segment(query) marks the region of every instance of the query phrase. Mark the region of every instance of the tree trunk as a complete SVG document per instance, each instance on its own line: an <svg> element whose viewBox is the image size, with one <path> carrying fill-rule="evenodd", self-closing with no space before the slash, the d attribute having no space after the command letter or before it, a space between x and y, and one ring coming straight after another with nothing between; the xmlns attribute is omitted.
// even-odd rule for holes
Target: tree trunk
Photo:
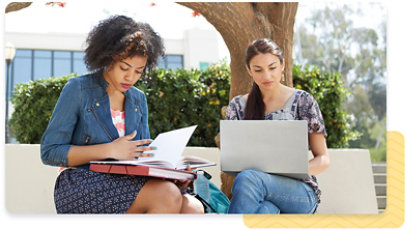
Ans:
<svg viewBox="0 0 406 230"><path fill-rule="evenodd" d="M33 3L31 2L12 2L8 4L5 10L5 13L8 13L13 11L17 11L21 9L25 8L31 5Z"/></svg>
<svg viewBox="0 0 406 230"><path fill-rule="evenodd" d="M292 70L293 66L292 59L292 52L294 24L298 3L291 3L287 2L279 3L275 2L269 3L226 2L181 2L180 4L195 10L205 17L218 31L222 36L229 50L231 59L231 80L229 100L231 100L236 95L248 93L252 85L252 80L245 68L245 50L252 41L264 37L269 38L276 42L284 52L285 63L285 78L282 78L282 83L289 86L293 86ZM231 188L233 183L234 177L221 172L221 179L222 183L221 190L231 199ZM219 135L217 138L217 142L219 142Z"/></svg>
<svg viewBox="0 0 406 230"><path fill-rule="evenodd" d="M281 3L274 2L270 3L225 2L181 2L180 4L197 11L205 17L219 32L222 36L229 50L231 59L231 74L230 99L237 95L249 92L252 85L252 80L246 71L244 59L247 46L254 40L264 37L271 38L281 47L284 52L284 57L286 62L285 77L283 84L293 87L292 70L292 59L293 29L298 3L291 3L287 2Z"/></svg>

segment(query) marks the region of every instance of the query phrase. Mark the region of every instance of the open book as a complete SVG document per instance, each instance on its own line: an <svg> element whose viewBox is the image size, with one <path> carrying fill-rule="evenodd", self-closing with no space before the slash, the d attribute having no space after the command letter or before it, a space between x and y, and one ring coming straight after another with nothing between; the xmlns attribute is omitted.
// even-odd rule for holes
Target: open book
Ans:
<svg viewBox="0 0 406 230"><path fill-rule="evenodd" d="M205 167L214 166L217 164L216 163L208 161L208 160L198 157L192 156L183 156L175 165L170 162L163 160L154 160L150 159L146 160L120 161L93 161L89 163L94 164L103 164L126 165L131 165L148 166L152 167L172 169L181 170L185 170L188 168L200 168Z"/></svg>
<svg viewBox="0 0 406 230"><path fill-rule="evenodd" d="M130 174L125 172L136 167L128 167L130 166L140 166L137 168L152 168L149 170L155 170L159 169L161 174L163 170L168 169L165 171L172 173L175 171L181 173L183 172L192 173L184 170L188 168L199 168L217 165L213 162L211 162L202 158L189 156L182 157L182 154L190 138L197 126L196 125L167 132L161 133L149 145L157 147L157 150L147 151L144 153L154 153L153 157L140 158L136 160L124 161L90 161L90 170L94 171L98 168L99 172L103 169L106 172L110 173L111 169L109 167L107 172L107 167L96 167L98 165L114 165L115 172L121 172L124 174ZM119 170L120 166L125 167L125 170ZM155 176L149 174L146 176ZM133 174L136 175L140 174Z"/></svg>

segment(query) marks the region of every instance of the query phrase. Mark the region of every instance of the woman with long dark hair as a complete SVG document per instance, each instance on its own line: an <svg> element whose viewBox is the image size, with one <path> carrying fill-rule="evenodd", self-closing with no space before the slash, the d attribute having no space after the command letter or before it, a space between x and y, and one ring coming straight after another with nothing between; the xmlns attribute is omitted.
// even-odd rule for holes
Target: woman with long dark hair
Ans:
<svg viewBox="0 0 406 230"><path fill-rule="evenodd" d="M315 176L328 168L329 160L325 138L327 135L323 119L317 103L311 95L305 91L291 88L281 84L285 66L282 51L276 43L269 39L263 38L251 43L246 51L246 68L254 83L249 94L236 96L230 102L227 110L225 119L230 120L308 120L309 145L314 157L309 163L309 171L312 176L309 180L299 180L251 169L240 172L235 178L232 190L232 197L228 213L314 213L320 201L320 190Z"/></svg>

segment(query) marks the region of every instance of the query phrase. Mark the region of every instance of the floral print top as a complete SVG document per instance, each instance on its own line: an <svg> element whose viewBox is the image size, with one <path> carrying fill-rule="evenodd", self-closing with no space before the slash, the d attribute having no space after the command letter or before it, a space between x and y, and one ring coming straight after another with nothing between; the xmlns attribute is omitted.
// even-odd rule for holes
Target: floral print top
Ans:
<svg viewBox="0 0 406 230"><path fill-rule="evenodd" d="M288 100L282 109L274 111L264 115L264 120L307 120L308 124L308 133L316 132L322 134L327 138L327 133L325 127L324 121L317 102L315 100L312 95L305 91L296 89L292 96ZM244 115L244 111L246 103L242 95L240 95L233 98L230 102L227 108L225 116L225 120L242 120ZM315 176L312 176L312 178L304 181L309 184L314 190L318 200L318 203L320 203L320 199L321 191L318 186L317 180Z"/></svg>
<svg viewBox="0 0 406 230"><path fill-rule="evenodd" d="M113 123L119 134L119 137L123 137L125 134L125 111L117 111L110 108L110 110L112 118Z"/></svg>

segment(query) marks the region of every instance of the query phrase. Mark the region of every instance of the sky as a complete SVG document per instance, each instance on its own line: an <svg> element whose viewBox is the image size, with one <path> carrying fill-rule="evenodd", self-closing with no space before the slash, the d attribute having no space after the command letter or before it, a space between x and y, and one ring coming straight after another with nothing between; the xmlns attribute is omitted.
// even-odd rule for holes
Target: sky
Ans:
<svg viewBox="0 0 406 230"><path fill-rule="evenodd" d="M44 2L34 1L31 6L20 11L9 13L5 15L5 32L12 32L54 33L73 33L86 34L101 20L113 14L121 14L129 16L138 21L148 22L160 35L167 39L181 39L185 30L193 28L216 30L203 16L192 17L193 10L171 1L160 1L146 0L136 1L132 0L98 1L67 1L65 7L53 6L47 6ZM380 23L382 10L377 7L371 7L369 3L361 5L361 2L347 1L321 3L313 1L300 2L296 17L296 24L305 23L305 19L310 16L313 10L324 7L327 3L330 6L340 7L343 4L350 4L354 6L368 7L362 11L366 15L361 15L354 21L356 25L363 26L373 26ZM220 34L217 31L217 37L219 45L221 59L230 60L228 50Z"/></svg>
<svg viewBox="0 0 406 230"><path fill-rule="evenodd" d="M194 17L191 9L170 1L149 1L143 0L139 1L121 0L113 1L68 1L65 7L53 6L46 6L44 2L34 2L30 7L13 13L5 14L5 32L12 32L56 33L73 33L86 34L101 20L106 18L111 15L120 14L132 17L135 21L148 22L163 38L170 39L181 39L185 30L193 28L206 29L217 31L203 16ZM230 56L224 42L219 33L216 34L219 42L221 59ZM28 20L21 20L23 18Z"/></svg>
<svg viewBox="0 0 406 230"><path fill-rule="evenodd" d="M47 32L76 33L88 33L91 28L101 20L113 14L121 14L129 16L133 18L137 21L147 22L163 36L169 38L181 38L184 29L196 27L204 29L213 28L203 17L192 17L192 10L173 2L163 1L139 1L118 0L114 1L68 1L65 7L53 6L46 6L44 2L34 2L30 7L14 13L7 14L5 18L5 31ZM30 20L19 20L23 17ZM38 17L39 13L42 16Z"/></svg>
<svg viewBox="0 0 406 230"><path fill-rule="evenodd" d="M190 28L215 29L203 16L193 17L191 9L170 1L151 1L147 0L135 1L131 0L101 1L79 1L68 1L65 7L53 6L46 6L44 2L34 2L30 7L14 13L10 13L5 16L5 31L41 32L82 33L87 33L100 20L112 14L123 14L132 17L137 21L142 21L147 22L163 36L169 38L181 38L184 30ZM321 8L326 5L338 7L344 4L349 4L356 7L359 6L365 8L363 14L355 22L359 25L367 26L376 24L381 18L378 14L381 10L376 7L371 7L368 1L366 3L350 1L330 2L319 2L310 1L306 2L300 2L296 18L296 20L300 22L311 14L312 10ZM21 18L25 18L30 20L21 20ZM384 1L379 3L384 6Z"/></svg>

